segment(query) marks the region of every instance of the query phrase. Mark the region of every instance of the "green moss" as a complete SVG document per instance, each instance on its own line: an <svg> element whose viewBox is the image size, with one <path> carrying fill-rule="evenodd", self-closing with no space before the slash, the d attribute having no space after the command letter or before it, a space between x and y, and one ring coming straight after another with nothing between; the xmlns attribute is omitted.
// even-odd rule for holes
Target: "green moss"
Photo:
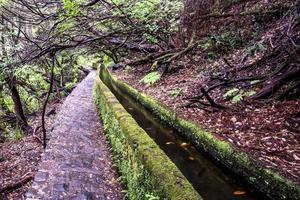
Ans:
<svg viewBox="0 0 300 200"><path fill-rule="evenodd" d="M126 195L128 199L138 200L151 198L158 199L191 200L202 199L199 195L188 181L183 175L165 154L147 134L135 121L117 101L116 99L106 86L98 79L95 84L94 89L94 96L95 102L99 110L100 114L108 140L110 143L114 162L118 169L121 175L120 181L126 186Z"/></svg>
<svg viewBox="0 0 300 200"><path fill-rule="evenodd" d="M101 68L101 73L106 79L110 79L111 83L116 87L129 94L146 108L152 112L161 120L178 131L184 137L188 139L199 149L207 153L222 165L244 180L258 189L262 192L275 199L299 199L300 194L300 190L299 186L276 173L259 165L248 155L239 151L231 146L228 142L218 140L210 133L204 130L197 125L193 123L180 118L173 112L165 108L157 101L141 93L124 83L111 76L105 68Z"/></svg>

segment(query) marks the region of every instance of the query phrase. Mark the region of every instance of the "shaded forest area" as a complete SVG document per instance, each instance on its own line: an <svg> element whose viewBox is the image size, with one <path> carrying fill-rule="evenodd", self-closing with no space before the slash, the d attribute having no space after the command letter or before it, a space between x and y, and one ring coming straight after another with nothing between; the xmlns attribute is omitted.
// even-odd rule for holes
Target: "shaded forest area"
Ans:
<svg viewBox="0 0 300 200"><path fill-rule="evenodd" d="M178 32L163 55L159 53L153 53L142 58L135 58L125 61L125 65L130 64L122 70L115 70L116 75L140 90L156 98L185 118L190 119L216 134L222 140L227 140L243 151L248 152L263 165L278 171L285 176L299 183L299 160L300 156L299 145L299 114L300 110L299 103L299 40L299 3L291 1L185 1L184 10L181 14ZM178 49L174 52L169 52L174 45ZM140 67L131 66L139 63Z"/></svg>
<svg viewBox="0 0 300 200"><path fill-rule="evenodd" d="M290 0L189 0L182 1L154 0L149 1L121 0L48 0L0 0L0 91L0 161L1 179L5 184L0 187L0 191L7 192L13 197L19 197L27 189L9 193L32 179L42 148L46 132L59 104L85 75L90 67L96 67L101 62L112 69L116 75L140 90L153 96L185 118L191 119L217 135L220 139L229 141L243 151L248 151L264 165L278 171L298 184L300 180L300 147L299 143L300 121L300 110L299 106L300 84L299 48L300 42L300 1Z"/></svg>

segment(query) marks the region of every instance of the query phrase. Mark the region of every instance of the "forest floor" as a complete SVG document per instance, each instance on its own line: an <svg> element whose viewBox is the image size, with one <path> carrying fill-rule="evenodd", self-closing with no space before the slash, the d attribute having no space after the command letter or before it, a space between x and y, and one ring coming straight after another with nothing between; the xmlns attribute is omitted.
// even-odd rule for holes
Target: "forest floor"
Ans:
<svg viewBox="0 0 300 200"><path fill-rule="evenodd" d="M299 98L293 100L281 99L275 94L264 100L255 100L250 95L255 95L264 89L266 85L270 85L290 68L285 69L280 66L290 59L290 52L294 52L294 46L290 44L286 36L291 24L291 18L286 15L278 15L256 21L255 17L251 18L233 17L208 20L203 22L204 26L195 30L200 32L209 29L212 33L208 36L199 36L200 45L187 53L171 61L168 66L168 70L164 70L164 65L154 65L150 59L149 64L131 65L131 61L137 60L135 55L122 62L126 66L129 62L129 67L114 69L113 73L119 78L138 90L156 99L168 108L173 110L182 117L197 123L202 127L211 132L219 139L228 141L235 147L248 154L260 164L277 172L300 185L300 126L299 122L300 104ZM290 6L294 1L251 1L244 1L228 8L227 13L239 13L245 9L252 10L259 8L267 8L276 4ZM152 85L143 83L142 79L148 74L156 70L161 76L159 80ZM213 105L207 98L194 99L204 94L200 89L208 90L211 86L220 85L208 92L214 102L223 107L221 109ZM235 33L231 36L232 30L240 29L253 36L248 38ZM235 90L239 94L235 100L225 95ZM229 80L243 80L229 84L225 82ZM260 76L265 81L259 84ZM194 27L187 27L190 33ZM254 78L251 80L244 79L248 77ZM296 59L296 66L300 62ZM299 76L295 75L296 81ZM298 30L294 32L299 34ZM291 64L291 68L295 65Z"/></svg>
<svg viewBox="0 0 300 200"><path fill-rule="evenodd" d="M217 112L207 112L203 110L195 108L182 108L181 106L187 103L184 98L196 93L196 72L188 68L181 70L181 71L165 77L160 81L151 86L138 82L143 78L144 73L137 71L133 71L126 73L119 71L115 73L118 77L133 87L146 94L153 97L170 109L174 110L183 118L194 121L213 133L221 140L226 140L231 143L236 147L250 155L268 168L272 168L276 171L300 184L300 134L292 131L287 128L287 118L300 111L300 100L269 103L260 102L242 103L233 106L229 109L220 110ZM172 97L172 92L181 89L181 94L177 97ZM216 94L215 98L222 98L222 94Z"/></svg>
<svg viewBox="0 0 300 200"><path fill-rule="evenodd" d="M0 144L0 175L1 189L11 186L15 185L17 182L24 181L25 184L22 184L14 188L4 191L0 195L0 199L22 199L27 191L32 185L31 179L32 180L37 170L38 164L40 161L43 150L42 143L41 144L42 133L41 128L36 128L41 126L41 111L34 116L29 119L29 123L33 128L32 132L28 133L18 140L14 141L10 140ZM46 117L46 128L48 133L51 133L51 129L56 115L59 111L64 98L59 101L54 101L48 106L48 110L52 111L52 114ZM33 134L34 130L36 132Z"/></svg>
<svg viewBox="0 0 300 200"><path fill-rule="evenodd" d="M298 131L291 128L289 119L295 114L300 112L300 100L280 101L256 101L246 98L237 103L232 103L224 98L227 89L217 90L209 95L218 103L227 107L227 109L210 110L210 107L202 109L185 107L184 105L188 104L187 98L199 94L199 88L209 86L209 76L202 71L194 64L187 63L183 68L174 72L165 75L159 81L152 85L145 84L140 81L149 71L149 66L139 67L123 70L113 71L116 76L140 91L156 99L168 108L173 110L185 119L191 120L212 133L221 140L225 140L229 142L235 147L248 154L260 164L276 171L300 185L300 135ZM240 58L244 56L237 53L227 56L232 60L235 60L230 57ZM222 66L220 59L218 64Z"/></svg>

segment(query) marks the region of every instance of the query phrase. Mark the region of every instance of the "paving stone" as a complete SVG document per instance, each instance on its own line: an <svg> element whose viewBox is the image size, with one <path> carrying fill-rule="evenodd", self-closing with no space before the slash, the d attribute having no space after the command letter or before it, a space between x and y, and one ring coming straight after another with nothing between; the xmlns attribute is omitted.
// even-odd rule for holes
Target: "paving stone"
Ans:
<svg viewBox="0 0 300 200"><path fill-rule="evenodd" d="M119 183L111 183L110 180L118 178L116 172L113 168L108 149L106 145L103 129L98 117L97 112L92 100L92 88L96 72L93 71L80 83L66 99L60 111L57 115L49 140L48 145L42 156L42 160L39 166L39 170L36 174L32 188L26 193L26 200L41 199L57 200L60 199L89 200L98 199L111 199L115 200L124 199L121 193L122 189Z"/></svg>
<svg viewBox="0 0 300 200"><path fill-rule="evenodd" d="M46 172L40 172L40 171L36 173L34 181L35 180L37 182L43 182L47 180L49 176L50 175Z"/></svg>
<svg viewBox="0 0 300 200"><path fill-rule="evenodd" d="M53 191L56 192L63 192L67 191L69 187L67 183L63 183L65 184L57 184L53 185Z"/></svg>

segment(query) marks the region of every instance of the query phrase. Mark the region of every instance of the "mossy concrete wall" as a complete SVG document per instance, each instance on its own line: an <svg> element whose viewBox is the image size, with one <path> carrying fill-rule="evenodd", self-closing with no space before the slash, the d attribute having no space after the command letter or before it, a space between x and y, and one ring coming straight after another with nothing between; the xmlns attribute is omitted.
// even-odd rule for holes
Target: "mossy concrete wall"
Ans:
<svg viewBox="0 0 300 200"><path fill-rule="evenodd" d="M193 123L180 118L173 112L161 105L158 101L139 92L125 83L117 79L111 75L106 68L101 68L100 73L105 74L106 77L110 79L111 84L125 92L131 96L165 123L178 131L182 136L186 138L200 150L206 153L216 161L236 176L268 196L272 199L285 199L293 200L300 199L300 190L299 186L275 172L260 165L252 159L249 155L238 150L225 141L221 141L212 134L204 130L200 127Z"/></svg>
<svg viewBox="0 0 300 200"><path fill-rule="evenodd" d="M127 198L136 200L153 199L190 200L197 200L202 199L192 186L171 160L167 156L137 123L131 116L122 106L111 92L102 82L98 77L94 87L94 98L100 113L104 126L106 134L111 146L111 150L113 154L113 159L121 175L121 182L125 185Z"/></svg>

